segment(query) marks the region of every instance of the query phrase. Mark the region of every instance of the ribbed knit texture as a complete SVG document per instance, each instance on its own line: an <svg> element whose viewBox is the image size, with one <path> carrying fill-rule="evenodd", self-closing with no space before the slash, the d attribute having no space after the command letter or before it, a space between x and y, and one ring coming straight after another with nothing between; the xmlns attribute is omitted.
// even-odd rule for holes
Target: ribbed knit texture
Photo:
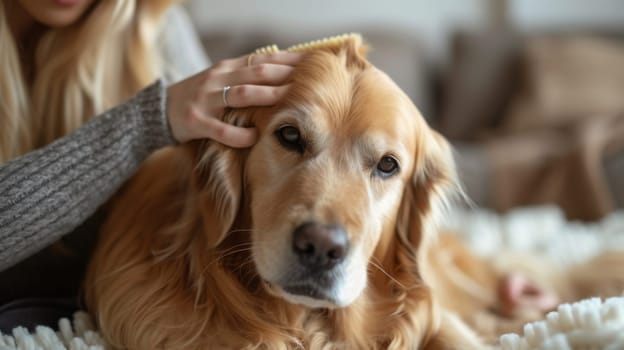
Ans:
<svg viewBox="0 0 624 350"><path fill-rule="evenodd" d="M154 150L175 143L169 128L166 116L166 87L159 80L145 89L127 102L96 117L73 133L52 143L45 147L10 162L0 165L0 271L11 266L70 232L91 215L101 205L108 200L123 183L137 170L141 162Z"/></svg>

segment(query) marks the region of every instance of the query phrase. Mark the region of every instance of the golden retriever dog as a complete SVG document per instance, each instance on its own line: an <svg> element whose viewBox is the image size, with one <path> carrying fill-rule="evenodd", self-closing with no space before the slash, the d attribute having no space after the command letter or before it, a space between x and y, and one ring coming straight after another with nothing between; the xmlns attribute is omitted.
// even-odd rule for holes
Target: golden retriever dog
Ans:
<svg viewBox="0 0 624 350"><path fill-rule="evenodd" d="M312 50L294 71L289 94L278 106L230 110L223 118L238 125L254 125L260 133L259 141L249 150L232 149L212 141L198 141L163 150L152 156L120 193L105 224L85 282L86 302L106 340L115 348L140 349L481 349L478 339L456 316L441 307L426 280L432 275L425 258L435 235L435 222L448 200L459 191L451 151L446 141L429 127L415 106L393 81L365 59L365 47L355 34L337 45Z"/></svg>
<svg viewBox="0 0 624 350"><path fill-rule="evenodd" d="M117 349L482 349L503 332L519 331L524 323L539 318L557 303L594 295L612 286L612 294L620 294L624 279L611 268L624 262L622 255L606 255L569 271L560 271L531 257L514 258L504 254L499 262L476 258L456 237L438 234L435 223L443 217L446 204L461 192L448 142L426 124L416 107L392 80L365 59L366 48L356 34L337 43L312 49L293 72L290 93L277 106L229 110L223 119L236 125L255 125L261 137L251 149L232 149L210 140L196 141L154 153L113 201L110 216L105 224L85 281L85 299L105 339ZM516 278L512 270L531 277L531 282Z"/></svg>

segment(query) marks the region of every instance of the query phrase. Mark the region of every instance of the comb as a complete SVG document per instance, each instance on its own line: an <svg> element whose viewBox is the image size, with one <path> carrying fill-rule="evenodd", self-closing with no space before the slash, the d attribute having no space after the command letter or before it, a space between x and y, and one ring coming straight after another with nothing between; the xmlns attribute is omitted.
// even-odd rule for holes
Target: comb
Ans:
<svg viewBox="0 0 624 350"><path fill-rule="evenodd" d="M321 49L330 49L339 47L346 41L352 38L358 41L361 41L361 35L357 33L348 33L346 34L338 35L316 40L294 45L287 48L285 51L290 52L300 52L311 51ZM270 45L260 48L255 51L256 54L266 54L275 53L281 51L277 45Z"/></svg>

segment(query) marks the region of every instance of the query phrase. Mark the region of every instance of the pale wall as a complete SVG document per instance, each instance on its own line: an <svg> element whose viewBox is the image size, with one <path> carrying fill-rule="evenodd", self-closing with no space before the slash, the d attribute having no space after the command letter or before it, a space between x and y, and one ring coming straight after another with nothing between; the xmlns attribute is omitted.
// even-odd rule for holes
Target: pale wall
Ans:
<svg viewBox="0 0 624 350"><path fill-rule="evenodd" d="M191 0L188 4L194 19L200 30L225 30L229 28L267 26L288 30L324 28L324 32L335 27L341 30L348 29L355 32L364 25L398 26L411 32L427 45L428 54L434 58L443 61L445 57L448 37L456 28L473 29L487 26L489 22L489 7L494 0L387 0L383 1L365 0L294 0L290 1L278 0ZM524 30L531 30L536 28L604 26L624 28L624 0L510 0L508 6L511 23Z"/></svg>

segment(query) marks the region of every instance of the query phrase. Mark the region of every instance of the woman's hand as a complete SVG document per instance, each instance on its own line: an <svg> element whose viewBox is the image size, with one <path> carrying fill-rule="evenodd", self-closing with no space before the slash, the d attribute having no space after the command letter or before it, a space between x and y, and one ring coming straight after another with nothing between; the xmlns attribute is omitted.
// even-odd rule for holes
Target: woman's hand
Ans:
<svg viewBox="0 0 624 350"><path fill-rule="evenodd" d="M210 138L232 147L248 147L256 143L257 133L254 128L243 128L228 124L220 120L226 107L271 106L284 96L288 88L286 82L295 65L303 55L299 53L280 52L273 54L252 54L233 59L224 60L201 72L169 87L167 101L167 114L174 138L179 142L183 142L200 138ZM232 87L224 93L226 85Z"/></svg>

